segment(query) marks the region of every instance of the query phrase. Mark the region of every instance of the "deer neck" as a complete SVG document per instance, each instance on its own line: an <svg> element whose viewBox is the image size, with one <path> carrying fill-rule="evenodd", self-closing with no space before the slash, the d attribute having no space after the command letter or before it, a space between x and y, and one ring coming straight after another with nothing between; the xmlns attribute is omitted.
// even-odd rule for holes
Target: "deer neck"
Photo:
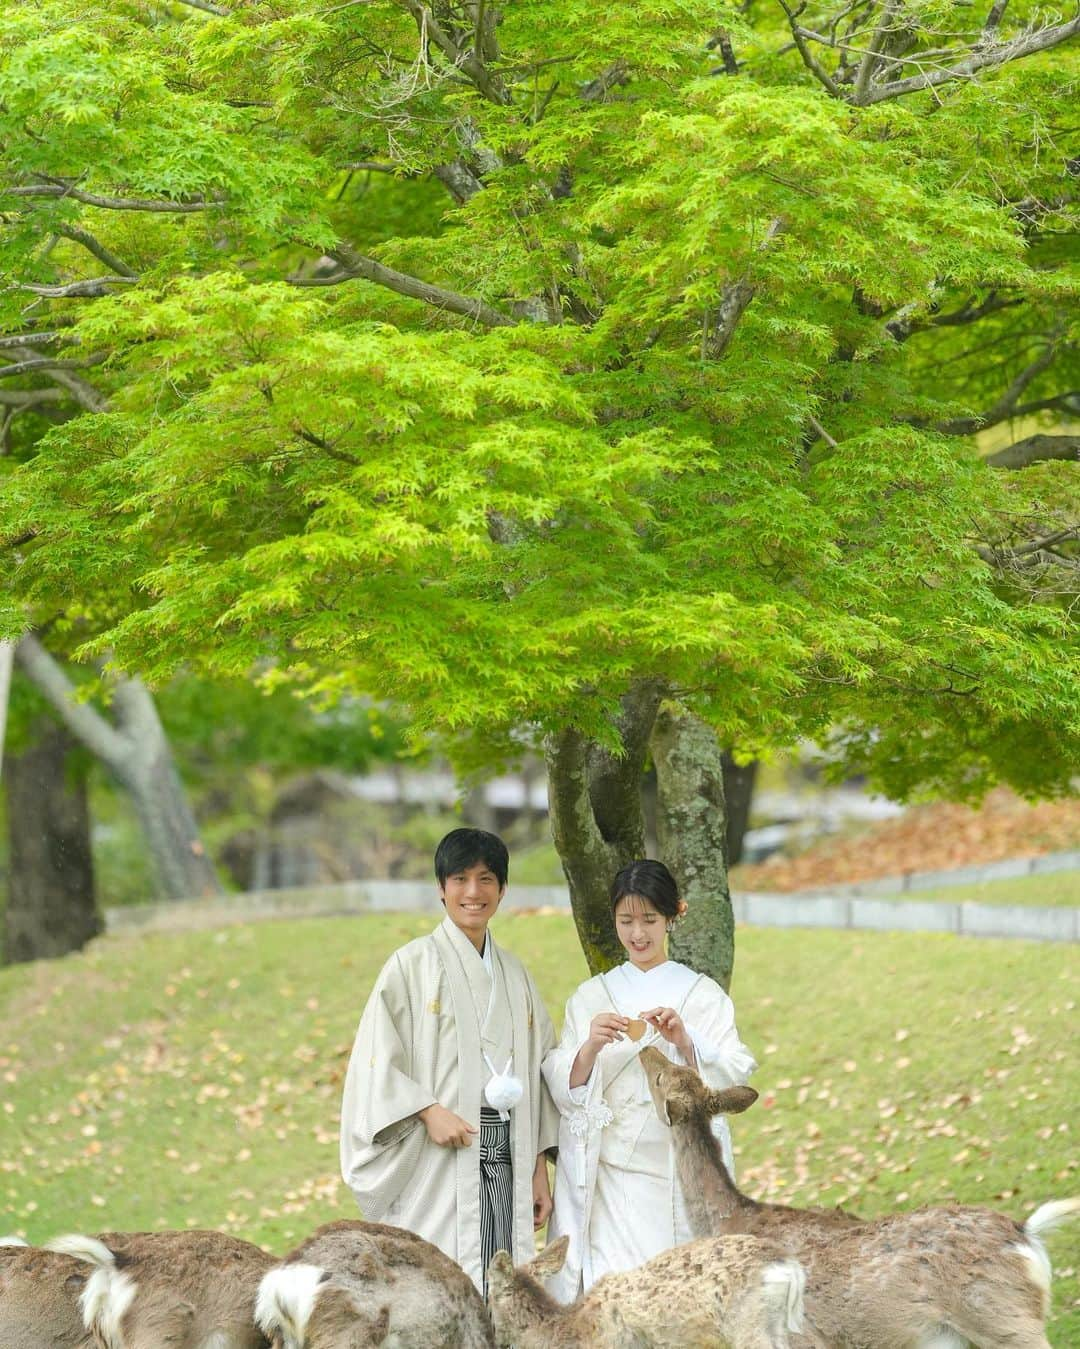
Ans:
<svg viewBox="0 0 1080 1349"><path fill-rule="evenodd" d="M677 1172L694 1237L715 1235L722 1231L725 1224L751 1202L737 1190L724 1162L719 1141L713 1134L708 1118L690 1118L673 1124L672 1129Z"/></svg>

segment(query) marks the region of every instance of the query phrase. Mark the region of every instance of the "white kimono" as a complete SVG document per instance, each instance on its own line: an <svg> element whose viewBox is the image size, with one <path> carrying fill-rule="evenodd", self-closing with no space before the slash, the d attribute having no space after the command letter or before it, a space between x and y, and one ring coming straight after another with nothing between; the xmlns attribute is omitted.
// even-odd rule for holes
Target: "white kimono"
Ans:
<svg viewBox="0 0 1080 1349"><path fill-rule="evenodd" d="M637 1054L648 1042L656 1045L675 1062L684 1062L677 1050L650 1029L637 1044L627 1037L600 1050L588 1081L577 1089L569 1086L571 1068L598 1012L615 1011L632 1019L655 1007L670 1006L680 1012L694 1045L699 1073L713 1089L744 1083L758 1065L738 1037L731 999L715 981L677 962L669 961L643 972L629 962L583 983L568 1001L560 1045L545 1059L543 1073L562 1116L552 1221L549 1226L549 1241L568 1233L570 1242L566 1266L548 1285L554 1296L568 1304L605 1273L636 1268L654 1255L693 1238L676 1175L670 1130L657 1115ZM732 1167L730 1133L722 1115L712 1122L728 1166Z"/></svg>
<svg viewBox="0 0 1080 1349"><path fill-rule="evenodd" d="M536 1157L556 1144L558 1118L540 1073L540 1064L555 1042L553 1028L533 981L516 957L496 946L488 932L485 961L468 939L447 917L435 931L400 948L382 969L362 1014L347 1073L341 1115L341 1171L365 1218L407 1228L435 1244L463 1267L481 1289L479 1136L466 1148L441 1147L431 1142L417 1112L437 1102L478 1128L484 1087L492 1075L484 1053L501 1074L512 1052L512 1073L524 1083L524 1097L510 1113L514 1187L514 1251L530 1256L534 1241L532 1180Z"/></svg>

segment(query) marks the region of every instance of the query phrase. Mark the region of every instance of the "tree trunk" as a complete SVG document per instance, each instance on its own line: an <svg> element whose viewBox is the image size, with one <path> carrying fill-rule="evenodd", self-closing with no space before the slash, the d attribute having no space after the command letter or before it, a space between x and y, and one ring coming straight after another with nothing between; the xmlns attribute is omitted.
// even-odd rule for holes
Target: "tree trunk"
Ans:
<svg viewBox="0 0 1080 1349"><path fill-rule="evenodd" d="M734 866L743 859L743 841L749 825L750 813L759 762L755 759L744 765L738 764L731 753L725 749L722 759L724 797L727 819L726 833L728 866Z"/></svg>
<svg viewBox="0 0 1080 1349"><path fill-rule="evenodd" d="M116 688L112 706L131 751L113 771L128 791L155 862L161 888L168 898L187 898L219 894L222 888L205 850L151 693L140 681L124 680Z"/></svg>
<svg viewBox="0 0 1080 1349"><path fill-rule="evenodd" d="M675 877L689 910L676 926L668 946L672 957L717 980L726 990L730 985L734 956L734 921L728 886L728 866L722 756L715 731L678 704L665 701L657 713L650 742L658 783L657 833L660 856Z"/></svg>
<svg viewBox="0 0 1080 1349"><path fill-rule="evenodd" d="M572 729L550 736L545 747L549 786L549 807L553 837L566 875L578 935L592 974L619 964L626 956L615 934L609 903L610 884L619 868L645 855L645 838L640 786L649 737L661 693L657 685L643 682L626 694L616 724L622 738L623 754L617 757Z"/></svg>
<svg viewBox="0 0 1080 1349"><path fill-rule="evenodd" d="M220 893L220 884L202 843L151 694L139 680L123 679L114 688L113 701L114 725L87 703L79 700L76 689L57 662L33 635L23 638L16 651L20 667L50 703L57 716L84 747L101 760L130 795L154 861L161 895L174 900Z"/></svg>
<svg viewBox="0 0 1080 1349"><path fill-rule="evenodd" d="M79 949L103 927L96 911L85 775L70 771L70 755L77 742L66 730L49 720L41 719L41 733L28 749L8 757L6 775L9 852L9 885L4 927L4 958L7 964L57 956Z"/></svg>
<svg viewBox="0 0 1080 1349"><path fill-rule="evenodd" d="M663 692L658 684L642 682L626 695L616 722L624 750L618 757L570 729L549 737L546 747L552 832L567 880L578 934L592 974L621 963L626 955L616 936L609 903L610 884L619 868L646 855L642 794L646 753L651 752L656 774L656 821L659 856L672 871L688 904L688 914L677 925L670 944L672 956L729 987L733 965L734 925L727 879L727 852L722 757L715 732L679 705L660 701Z"/></svg>

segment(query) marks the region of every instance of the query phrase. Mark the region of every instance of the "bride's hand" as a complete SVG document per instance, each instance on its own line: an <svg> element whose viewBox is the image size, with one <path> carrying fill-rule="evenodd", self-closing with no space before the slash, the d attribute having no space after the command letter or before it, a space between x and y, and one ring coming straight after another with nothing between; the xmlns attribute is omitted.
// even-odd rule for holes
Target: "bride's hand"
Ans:
<svg viewBox="0 0 1080 1349"><path fill-rule="evenodd" d="M675 1009L668 1007L658 1007L641 1013L641 1018L654 1027L665 1040L675 1046L689 1063L694 1063L693 1045L682 1018Z"/></svg>
<svg viewBox="0 0 1080 1349"><path fill-rule="evenodd" d="M613 1012L603 1012L594 1017L591 1023L588 1043L598 1052L606 1045L622 1040L628 1023L628 1018Z"/></svg>

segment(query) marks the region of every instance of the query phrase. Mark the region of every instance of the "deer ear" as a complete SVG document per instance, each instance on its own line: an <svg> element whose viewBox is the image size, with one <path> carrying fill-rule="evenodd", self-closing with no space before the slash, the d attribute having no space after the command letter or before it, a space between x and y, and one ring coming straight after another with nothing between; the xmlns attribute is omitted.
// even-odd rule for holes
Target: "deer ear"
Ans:
<svg viewBox="0 0 1080 1349"><path fill-rule="evenodd" d="M545 1279L554 1276L562 1269L566 1259L570 1240L569 1235L564 1234L551 1243L530 1262L524 1267L534 1278Z"/></svg>
<svg viewBox="0 0 1080 1349"><path fill-rule="evenodd" d="M711 1115L722 1114L740 1114L753 1105L758 1097L757 1091L747 1086L739 1085L717 1091L709 1092L707 1100L707 1107Z"/></svg>

